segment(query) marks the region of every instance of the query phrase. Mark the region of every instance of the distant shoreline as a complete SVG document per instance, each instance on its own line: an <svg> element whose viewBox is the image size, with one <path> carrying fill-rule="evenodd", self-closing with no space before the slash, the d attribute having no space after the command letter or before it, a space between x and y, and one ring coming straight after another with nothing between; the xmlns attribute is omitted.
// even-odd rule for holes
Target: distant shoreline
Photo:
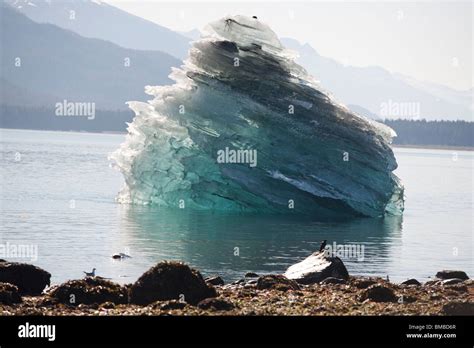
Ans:
<svg viewBox="0 0 474 348"><path fill-rule="evenodd" d="M423 149L442 150L465 151L474 151L474 147L464 146L437 145L418 145L396 144L390 144L394 148L404 148ZM70 133L87 134L117 135L126 135L128 132L112 131L93 132L87 131L81 131L69 130L71 131L63 130L58 130L36 129L0 128L0 131L7 130L33 131L41 131Z"/></svg>

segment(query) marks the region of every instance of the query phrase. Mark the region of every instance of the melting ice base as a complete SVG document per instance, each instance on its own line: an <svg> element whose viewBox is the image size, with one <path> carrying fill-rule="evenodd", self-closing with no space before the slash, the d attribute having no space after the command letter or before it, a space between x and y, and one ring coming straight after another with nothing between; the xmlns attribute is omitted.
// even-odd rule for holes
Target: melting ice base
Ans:
<svg viewBox="0 0 474 348"><path fill-rule="evenodd" d="M392 172L398 166L389 145L395 133L390 128L355 114L333 100L304 69L293 61L294 54L283 48L273 30L256 19L236 16L228 17L208 25L202 38L194 43L184 64L180 69L174 69L170 76L176 83L170 86L146 87L146 92L155 97L147 103L137 102L128 103L137 115L129 126L126 140L111 158L124 175L126 184L117 199L121 202L177 207L182 204L191 209L310 214L317 218L340 218L356 216L381 216L385 214L401 214L403 207L403 186ZM218 153L226 149L257 150L257 165L224 163L217 161Z"/></svg>

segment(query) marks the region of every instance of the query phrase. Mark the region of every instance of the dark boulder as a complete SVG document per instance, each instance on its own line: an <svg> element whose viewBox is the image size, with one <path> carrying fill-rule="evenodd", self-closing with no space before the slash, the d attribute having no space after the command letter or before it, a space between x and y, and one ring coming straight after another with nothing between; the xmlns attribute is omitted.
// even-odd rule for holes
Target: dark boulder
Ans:
<svg viewBox="0 0 474 348"><path fill-rule="evenodd" d="M4 304L9 305L16 303L20 303L22 300L17 286L7 283L0 283L0 303Z"/></svg>
<svg viewBox="0 0 474 348"><path fill-rule="evenodd" d="M129 298L131 303L143 305L149 304L159 300L183 300L190 304L195 305L203 299L216 296L216 292L214 288L206 283L199 272L180 262L167 262L166 261L158 264L147 271L130 287Z"/></svg>
<svg viewBox="0 0 474 348"><path fill-rule="evenodd" d="M445 287L451 291L455 291L461 293L467 293L469 292L469 288L466 285L462 284L455 284L451 285L448 285Z"/></svg>
<svg viewBox="0 0 474 348"><path fill-rule="evenodd" d="M338 278L330 277L329 277L320 282L322 283L320 284L346 284L347 282L346 280Z"/></svg>
<svg viewBox="0 0 474 348"><path fill-rule="evenodd" d="M472 316L474 316L474 302L473 302L452 301L443 305L442 312L443 314L448 315Z"/></svg>
<svg viewBox="0 0 474 348"><path fill-rule="evenodd" d="M292 280L291 280L282 275L265 275L258 279L256 287L258 290L271 289L283 291L292 290L300 290L299 284Z"/></svg>
<svg viewBox="0 0 474 348"><path fill-rule="evenodd" d="M48 291L48 295L61 303L75 306L82 304L88 305L93 304L102 304L108 302L116 304L124 304L128 302L127 289L121 285L99 278L88 277L78 280L71 280L59 285L53 287Z"/></svg>
<svg viewBox="0 0 474 348"><path fill-rule="evenodd" d="M207 277L205 280L206 283L216 286L220 285L224 285L225 284L223 279L219 276L215 276L211 277Z"/></svg>
<svg viewBox="0 0 474 348"><path fill-rule="evenodd" d="M176 300L172 300L164 302L161 301L157 301L153 306L154 308L158 308L162 310L181 310L185 308L189 305L185 302L183 302Z"/></svg>
<svg viewBox="0 0 474 348"><path fill-rule="evenodd" d="M203 300L198 303L197 307L201 309L209 309L219 311L226 311L234 309L235 307L232 303L224 299L220 298L208 298Z"/></svg>
<svg viewBox="0 0 474 348"><path fill-rule="evenodd" d="M416 279L412 278L413 279L409 279L401 283L403 285L414 285L418 286L422 284Z"/></svg>
<svg viewBox="0 0 474 348"><path fill-rule="evenodd" d="M450 278L452 279L447 279L442 281L442 284L445 285L452 285L462 283L464 280L457 278Z"/></svg>
<svg viewBox="0 0 474 348"><path fill-rule="evenodd" d="M398 299L393 290L391 288L381 285L377 284L371 286L362 292L360 300L363 301L368 299L375 302L396 302Z"/></svg>
<svg viewBox="0 0 474 348"><path fill-rule="evenodd" d="M443 270L436 273L436 277L440 279L448 279L457 278L463 280L465 280L470 279L464 271L452 270Z"/></svg>
<svg viewBox="0 0 474 348"><path fill-rule="evenodd" d="M21 295L40 295L45 288L45 287L50 285L50 280L51 274L48 272L36 266L29 264L10 262L0 262L0 282L10 283L17 286Z"/></svg>
<svg viewBox="0 0 474 348"><path fill-rule="evenodd" d="M317 251L302 261L289 267L284 274L284 276L297 282L303 284L307 284L318 283L327 278L332 277L346 280L349 278L349 274L345 266L340 258L328 256L323 252Z"/></svg>
<svg viewBox="0 0 474 348"><path fill-rule="evenodd" d="M247 272L245 275L246 278L258 278L259 276L259 275L253 272Z"/></svg>
<svg viewBox="0 0 474 348"><path fill-rule="evenodd" d="M440 279L431 279L433 280L426 281L424 284L424 286L436 286L440 284Z"/></svg>

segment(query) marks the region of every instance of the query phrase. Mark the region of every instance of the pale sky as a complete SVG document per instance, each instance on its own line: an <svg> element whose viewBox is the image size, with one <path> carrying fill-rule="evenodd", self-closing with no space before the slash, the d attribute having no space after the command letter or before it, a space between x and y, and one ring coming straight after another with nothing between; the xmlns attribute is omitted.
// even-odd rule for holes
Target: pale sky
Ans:
<svg viewBox="0 0 474 348"><path fill-rule="evenodd" d="M291 37L303 43L308 43L322 55L332 58L347 65L366 66L378 65L391 71L401 73L423 81L433 82L462 90L473 87L473 72L472 68L473 52L473 1L437 1L411 2L393 1L389 2L317 1L290 2L286 1L262 1L258 2L242 1L237 2L221 0L212 2L194 1L181 1L141 0L137 1L105 0L109 3L131 13L177 31L187 31L202 27L209 22L230 14L256 15L262 21L268 24L281 37Z"/></svg>

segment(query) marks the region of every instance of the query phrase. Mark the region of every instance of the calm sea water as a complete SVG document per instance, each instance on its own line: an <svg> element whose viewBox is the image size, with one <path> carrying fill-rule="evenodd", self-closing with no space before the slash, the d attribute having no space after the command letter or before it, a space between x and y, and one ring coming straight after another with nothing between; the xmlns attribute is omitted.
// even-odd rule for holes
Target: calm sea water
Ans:
<svg viewBox="0 0 474 348"><path fill-rule="evenodd" d="M121 174L110 167L106 156L124 140L124 135L117 135L15 130L0 130L1 171L0 194L0 245L37 245L38 257L32 262L51 272L53 284L80 277L95 266L98 275L123 283L133 282L147 269L161 260L182 260L201 270L204 275L219 274L227 281L238 279L247 271L261 273L282 272L290 265L302 259L318 248L322 238L342 244L364 244L364 259L346 258L345 262L350 274L390 276L391 280L402 281L410 277L425 280L441 269L463 269L473 277L473 152L419 149L395 149L399 167L397 173L406 186L406 210L403 216L380 219L360 219L348 222L324 223L293 217L201 213L117 204L114 199L123 182ZM132 258L122 261L112 260L111 255L117 252L127 252ZM27 259L14 259L20 261L31 261Z"/></svg>

